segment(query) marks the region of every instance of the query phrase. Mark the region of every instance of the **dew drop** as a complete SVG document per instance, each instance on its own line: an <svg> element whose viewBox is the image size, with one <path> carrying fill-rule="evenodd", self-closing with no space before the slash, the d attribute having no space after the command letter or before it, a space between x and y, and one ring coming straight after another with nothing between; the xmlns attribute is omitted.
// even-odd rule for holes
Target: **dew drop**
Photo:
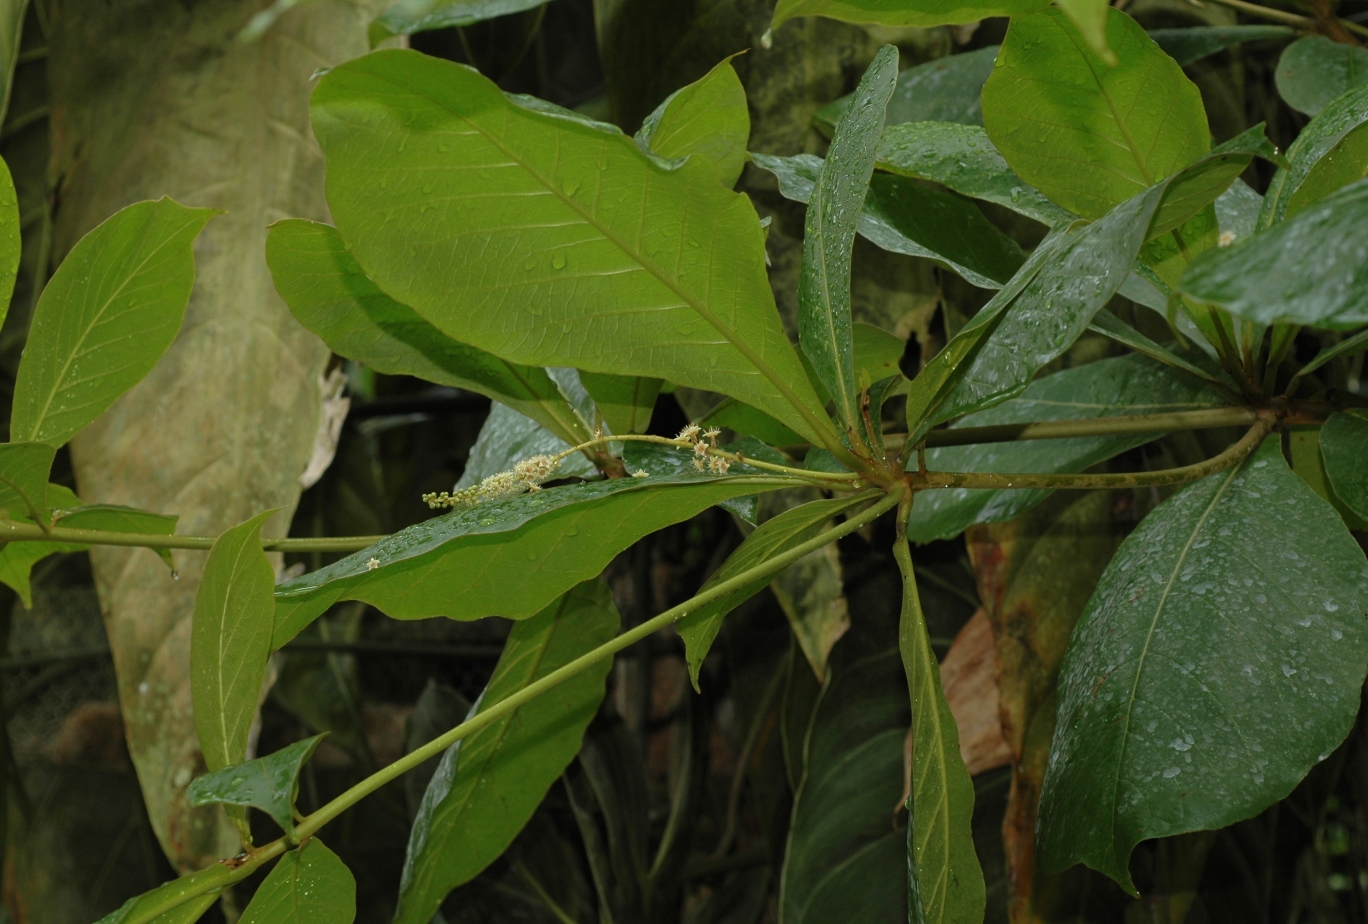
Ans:
<svg viewBox="0 0 1368 924"><path fill-rule="evenodd" d="M565 268L567 262L566 257L562 254L556 254L552 260L552 266L557 270Z"/></svg>

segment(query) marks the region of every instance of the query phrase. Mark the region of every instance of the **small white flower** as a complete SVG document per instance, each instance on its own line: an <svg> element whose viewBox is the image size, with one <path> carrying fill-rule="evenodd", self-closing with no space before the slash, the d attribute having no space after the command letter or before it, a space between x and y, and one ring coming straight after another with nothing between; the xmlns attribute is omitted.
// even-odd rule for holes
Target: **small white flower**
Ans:
<svg viewBox="0 0 1368 924"><path fill-rule="evenodd" d="M648 477L649 473L642 469L638 469L632 473L632 477L637 478L643 478Z"/></svg>
<svg viewBox="0 0 1368 924"><path fill-rule="evenodd" d="M695 424L690 423L683 428L675 438L680 441L695 441L700 433L700 428Z"/></svg>
<svg viewBox="0 0 1368 924"><path fill-rule="evenodd" d="M380 564L379 559L373 557L368 560L366 567L368 571L373 571L379 568Z"/></svg>
<svg viewBox="0 0 1368 924"><path fill-rule="evenodd" d="M1237 236L1235 232L1231 231L1222 231L1218 240L1218 247L1226 247L1233 243Z"/></svg>

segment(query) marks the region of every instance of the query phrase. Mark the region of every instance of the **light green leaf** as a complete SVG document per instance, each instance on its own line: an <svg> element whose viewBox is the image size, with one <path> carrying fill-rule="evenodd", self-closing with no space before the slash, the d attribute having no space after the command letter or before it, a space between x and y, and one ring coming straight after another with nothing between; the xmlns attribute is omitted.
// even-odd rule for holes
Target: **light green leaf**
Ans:
<svg viewBox="0 0 1368 924"><path fill-rule="evenodd" d="M1285 26L1259 25L1235 25L1152 29L1148 34L1164 52L1171 56L1181 66L1187 66L1223 50L1245 42L1270 40L1294 35L1293 30Z"/></svg>
<svg viewBox="0 0 1368 924"><path fill-rule="evenodd" d="M938 122L982 126L980 96L982 88L992 71L999 46L995 45L931 60L901 71L886 110L886 125L891 126L909 122ZM815 114L814 123L828 136L849 107L854 94L850 94L830 103Z"/></svg>
<svg viewBox="0 0 1368 924"><path fill-rule="evenodd" d="M811 502L784 512L768 520L751 533L711 577L701 590L728 579L816 536L834 517L870 499L873 495L867 493ZM770 575L757 580L691 612L677 624L677 630L684 641L691 680L697 690L699 671L727 615L740 604L768 586L776 575Z"/></svg>
<svg viewBox="0 0 1368 924"><path fill-rule="evenodd" d="M1069 18L1094 55L1108 66L1116 66L1119 61L1108 45L1106 35L1107 15L1110 4L1105 0L1056 0L1056 4Z"/></svg>
<svg viewBox="0 0 1368 924"><path fill-rule="evenodd" d="M490 19L535 8L548 0L397 0L370 25L369 37L372 48L391 36L411 34L438 29L467 26Z"/></svg>
<svg viewBox="0 0 1368 924"><path fill-rule="evenodd" d="M0 325L7 315L18 271L21 254L20 217L17 193L7 164L0 158ZM11 1L0 14L0 68L8 67L0 76L7 74L6 80L13 76L14 53L6 54L7 49L5 32L16 9L21 20L27 4ZM8 91L7 81L4 99L0 99L0 118L3 118ZM14 23L13 40L17 51L18 23Z"/></svg>
<svg viewBox="0 0 1368 924"><path fill-rule="evenodd" d="M217 771L242 762L265 674L270 645L274 610L272 595L276 575L260 546L260 527L276 511L266 511L224 532L212 546L196 597L191 644L191 676L195 721L208 770Z"/></svg>
<svg viewBox="0 0 1368 924"><path fill-rule="evenodd" d="M1354 724L1368 653L1362 614L1368 606L1368 562L1334 510L1288 468L1275 435L1241 466L1210 476L1179 491L1145 518L1118 551L1079 621L1060 672L1058 721L1041 798L1037 840L1039 869L1051 874L1083 861L1134 892L1128 869L1129 854L1140 840L1221 827L1252 816L1290 793L1311 767L1331 753Z"/></svg>
<svg viewBox="0 0 1368 924"><path fill-rule="evenodd" d="M292 744L265 757L230 766L198 777L187 788L186 795L191 804L197 807L218 804L257 808L269 815L288 834L294 831L294 804L297 797L299 773L324 736L316 735Z"/></svg>
<svg viewBox="0 0 1368 924"><path fill-rule="evenodd" d="M486 477L510 470L519 461L538 455L554 455L569 448L567 444L532 420L501 404L494 403L468 456L465 468L455 486L456 491L478 484ZM556 469L556 477L595 477L598 470L580 453L565 458Z"/></svg>
<svg viewBox="0 0 1368 924"><path fill-rule="evenodd" d="M956 273L974 285L985 288L997 288L1005 282L1023 262L1020 247L989 222L975 206L959 197L900 177L879 174L873 177L858 225L859 234L885 250L929 259ZM822 166L822 160L812 155L781 157L751 153L753 163L773 173L779 181L781 194L794 201L807 202Z"/></svg>
<svg viewBox="0 0 1368 924"><path fill-rule="evenodd" d="M1269 185L1257 227L1264 229L1283 219L1292 199L1321 159L1329 152L1351 131L1368 120L1368 85L1362 85L1331 101L1302 130L1287 151L1288 166L1278 170Z"/></svg>
<svg viewBox="0 0 1368 924"><path fill-rule="evenodd" d="M1306 178L1289 201L1285 215L1290 217L1341 188L1368 177L1368 123L1362 123L1350 131L1312 167Z"/></svg>
<svg viewBox="0 0 1368 924"><path fill-rule="evenodd" d="M830 395L850 445L869 444L873 434L863 434L859 394L855 380L851 324L851 262L856 231L862 219L866 194L873 171L875 150L883 130L884 109L897 77L898 51L892 46L882 47L864 74L856 91L854 102L837 126L834 138L809 197L804 230L804 250L798 290L799 301L798 322L800 345L821 384Z"/></svg>
<svg viewBox="0 0 1368 924"><path fill-rule="evenodd" d="M56 450L53 446L39 442L15 442L0 445L0 510L15 508L22 510L33 520L45 525L49 523L48 502L48 480Z"/></svg>
<svg viewBox="0 0 1368 924"><path fill-rule="evenodd" d="M1336 497L1363 520L1368 520L1368 413L1361 409L1332 414L1321 429L1320 443L1326 474Z"/></svg>
<svg viewBox="0 0 1368 924"><path fill-rule="evenodd" d="M1213 148L1199 159L1170 178L1158 209L1151 223L1148 234L1149 238L1157 238L1180 227L1199 214L1226 192L1255 156L1277 163L1286 163L1266 136L1263 123L1259 123L1224 143Z"/></svg>
<svg viewBox="0 0 1368 924"><path fill-rule="evenodd" d="M415 310L448 335L514 362L656 377L731 395L769 413L811 439L835 437L781 325L766 275L761 225L748 198L719 187L715 168L698 158L669 169L642 153L632 139L518 106L472 69L407 51L381 51L330 70L313 94L314 129L328 157L328 196L340 233L360 266L386 293Z"/></svg>
<svg viewBox="0 0 1368 924"><path fill-rule="evenodd" d="M501 855L526 824L549 789L579 751L584 731L598 710L611 660L603 660L557 687L554 694L536 699L451 746L444 754L424 794L411 833L401 884L395 924L427 924L451 889L470 880ZM472 716L614 638L621 622L606 582L595 579L576 586L537 615L514 625L498 664Z"/></svg>
<svg viewBox="0 0 1368 924"><path fill-rule="evenodd" d="M140 920L152 924L193 924L217 899L223 887L229 885L234 872L228 865L216 863L205 869L170 881L151 891L127 900L122 906L99 920L96 924L120 924ZM200 892L207 886L211 889L207 892Z"/></svg>
<svg viewBox="0 0 1368 924"><path fill-rule="evenodd" d="M355 880L343 861L314 836L299 848L284 855L261 884L238 924L352 924L356 913Z"/></svg>
<svg viewBox="0 0 1368 924"><path fill-rule="evenodd" d="M273 224L268 234L266 255L276 287L300 323L324 340L333 351L388 375L407 375L483 394L531 418L567 442L577 444L589 438L590 430L569 406L543 368L517 365L447 337L411 309L386 296L365 274L350 255L335 228L319 223L293 218Z"/></svg>
<svg viewBox="0 0 1368 924"><path fill-rule="evenodd" d="M890 126L885 131L878 153L878 168L904 176L934 181L964 195L998 204L1050 226L1073 220L1076 216L1056 205L1040 192L1024 182L1012 171L981 127L937 122L916 122Z"/></svg>
<svg viewBox="0 0 1368 924"><path fill-rule="evenodd" d="M1189 164L1208 150L1211 139L1199 90L1128 15L1114 9L1107 10L1106 40L1120 62L1110 67L1092 52L1062 11L1051 9L1013 20L998 58L998 65L983 90L984 125L1000 153L1019 176L1068 210L1093 219Z"/></svg>
<svg viewBox="0 0 1368 924"><path fill-rule="evenodd" d="M1182 291L1192 298L1221 306L1234 315L1264 324L1289 323L1345 330L1368 323L1368 180L1361 180L1342 189L1269 230L1200 255L1182 276ZM1286 254L1315 255L1300 262L1297 272L1286 272Z"/></svg>
<svg viewBox="0 0 1368 924"><path fill-rule="evenodd" d="M1275 81L1279 95L1294 109L1311 116L1317 115L1334 99L1355 88L1368 83L1368 49L1335 41L1320 35L1307 35L1290 44L1282 53L1275 72Z"/></svg>
<svg viewBox="0 0 1368 924"><path fill-rule="evenodd" d="M906 348L905 341L875 325L856 321L852 327L853 352L856 382L866 381L873 383L900 373L899 363Z"/></svg>
<svg viewBox="0 0 1368 924"><path fill-rule="evenodd" d="M717 65L702 78L672 93L644 121L635 138L645 150L667 160L698 154L712 161L717 168L722 185L729 188L735 185L746 162L746 146L751 131L745 90L728 58Z"/></svg>
<svg viewBox="0 0 1368 924"><path fill-rule="evenodd" d="M752 436L767 444L778 446L788 446L805 444L806 440L768 415L734 399L727 398L695 422L702 428L716 427L730 429L741 436Z"/></svg>
<svg viewBox="0 0 1368 924"><path fill-rule="evenodd" d="M461 620L496 615L518 620L534 615L571 587L599 573L615 555L641 537L726 500L795 484L789 478L747 475L711 476L684 473L567 485L468 506L408 528L338 562L278 586L274 648L279 648L336 601L362 599L396 619L415 619L441 615Z"/></svg>
<svg viewBox="0 0 1368 924"><path fill-rule="evenodd" d="M984 18L1021 15L1041 9L1043 5L1039 0L906 0L780 0L775 10L770 28L773 32L790 19L802 16L822 16L849 22L895 26L913 26L924 27L975 22Z"/></svg>
<svg viewBox="0 0 1368 924"><path fill-rule="evenodd" d="M111 216L77 242L43 290L36 307L16 381L10 438L61 446L149 372L178 333L195 278L192 243L216 210L187 208L166 197L130 205Z"/></svg>
<svg viewBox="0 0 1368 924"><path fill-rule="evenodd" d="M636 376L619 376L602 373L581 372L579 376L581 384L593 399L595 405L611 433L620 434L644 433L649 426L657 397L663 383L661 379Z"/></svg>

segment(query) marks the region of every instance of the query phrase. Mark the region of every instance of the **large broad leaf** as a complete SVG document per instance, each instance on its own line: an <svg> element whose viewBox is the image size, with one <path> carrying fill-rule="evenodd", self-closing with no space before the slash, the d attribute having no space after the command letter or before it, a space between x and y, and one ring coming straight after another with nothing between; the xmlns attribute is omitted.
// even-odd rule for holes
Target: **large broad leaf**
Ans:
<svg viewBox="0 0 1368 924"><path fill-rule="evenodd" d="M685 473L569 485L485 502L412 526L340 561L278 587L274 647L279 648L336 601L354 599L367 601L395 619L414 619L442 615L455 619L472 619L496 614L515 620L532 616L573 586L599 573L616 554L643 536L727 500L796 483L781 477L733 476L714 477Z"/></svg>
<svg viewBox="0 0 1368 924"><path fill-rule="evenodd" d="M1110 67L1091 51L1063 12L1053 9L1012 20L995 69L983 90L984 125L998 150L1019 176L1068 210L1093 219L1182 168L1207 151L1211 140L1199 90L1128 15L1113 9L1108 12L1106 37L1120 63Z"/></svg>
<svg viewBox="0 0 1368 924"><path fill-rule="evenodd" d="M9 443L0 445L0 509L17 509L28 515L31 519L46 525L49 521L48 502L48 479L56 451L50 444L40 443Z"/></svg>
<svg viewBox="0 0 1368 924"><path fill-rule="evenodd" d="M1025 183L1012 171L981 127L929 121L892 125L885 130L878 152L878 168L905 176L934 181L966 196L992 202L1052 226L1071 220L1077 216L1055 204L1039 191Z"/></svg>
<svg viewBox="0 0 1368 924"><path fill-rule="evenodd" d="M1285 26L1259 25L1221 26L1151 29L1148 34L1164 52L1171 56L1180 66L1186 66L1223 50L1245 42L1270 40L1292 35L1294 30Z"/></svg>
<svg viewBox="0 0 1368 924"><path fill-rule="evenodd" d="M548 0L398 0L372 23L368 31L372 47L387 38L438 29L469 26L482 21L531 9L541 5Z"/></svg>
<svg viewBox="0 0 1368 924"><path fill-rule="evenodd" d="M129 899L119 908L100 919L96 924L123 924L134 921L148 922L152 924L193 924L216 901L223 888L231 884L234 877L234 870L226 864L215 863L204 870L173 880L150 892Z"/></svg>
<svg viewBox="0 0 1368 924"><path fill-rule="evenodd" d="M1337 498L1362 519L1368 520L1368 413L1361 409L1332 414L1320 431L1320 445L1326 475Z"/></svg>
<svg viewBox="0 0 1368 924"><path fill-rule="evenodd" d="M0 159L0 325L7 315L21 257L20 218L17 195L7 163ZM15 56L5 46L5 27L10 16L9 9L17 9L21 18L26 4L10 3L5 12L0 12L0 69L8 64L10 71L0 71L0 74L11 74ZM0 117L3 117L4 105L0 102ZM17 49L17 29L14 41Z"/></svg>
<svg viewBox="0 0 1368 924"><path fill-rule="evenodd" d="M574 413L544 369L511 363L447 337L408 307L386 296L365 274L347 251L336 229L320 223L291 219L273 224L268 235L266 254L276 287L299 322L323 339L335 353L361 362L381 373L411 376L484 394L537 421L562 439L582 442L590 436L588 427Z"/></svg>
<svg viewBox="0 0 1368 924"><path fill-rule="evenodd" d="M854 103L837 126L834 138L809 197L805 220L802 270L800 275L798 323L800 346L833 403L852 446L869 441L873 435L863 434L858 387L855 381L851 324L851 262L856 231L862 219L866 194L874 167L875 151L884 126L884 111L897 76L898 52L893 46L884 46L866 71L856 91Z"/></svg>
<svg viewBox="0 0 1368 924"><path fill-rule="evenodd" d="M1019 397L956 421L955 427L973 427L1016 423L1186 411L1220 405L1219 399L1201 381L1144 357L1135 355L1102 360L1037 379ZM927 449L926 466L933 471L966 472L1078 472L1153 439L1160 434L1127 434L1063 439L1029 440ZM1045 490L998 490L957 488L922 491L916 497L907 530L909 538L919 543L951 538L973 524L1005 521L1020 515L1051 494Z"/></svg>
<svg viewBox="0 0 1368 924"><path fill-rule="evenodd" d="M1350 131L1314 165L1299 188L1289 201L1285 216L1290 217L1334 192L1368 176L1368 123L1362 123Z"/></svg>
<svg viewBox="0 0 1368 924"><path fill-rule="evenodd" d="M717 65L702 78L674 92L647 117L634 137L646 150L660 157L672 159L698 154L712 161L724 186L734 186L746 162L746 146L750 133L750 123L745 90L728 58Z"/></svg>
<svg viewBox="0 0 1368 924"><path fill-rule="evenodd" d="M263 881L240 919L240 924L352 924L356 912L355 880L344 862L314 836L298 849L286 853Z"/></svg>
<svg viewBox="0 0 1368 924"><path fill-rule="evenodd" d="M459 490L478 484L485 478L511 469L518 462L536 455L555 455L569 448L564 441L531 419L504 405L495 402L468 456L465 468L454 488ZM590 477L597 474L597 470L583 455L575 454L563 459L556 471L557 477Z"/></svg>
<svg viewBox="0 0 1368 924"><path fill-rule="evenodd" d="M195 779L186 790L187 797L194 806L221 804L256 808L265 812L288 834L294 831L294 807L298 791L298 778L304 764L310 757L324 736L316 735L292 744L265 757L230 766Z"/></svg>
<svg viewBox="0 0 1368 924"><path fill-rule="evenodd" d="M178 333L195 278L192 244L215 210L186 208L168 198L132 204L111 216L76 244L43 290L36 307L16 381L10 438L61 446L149 372Z"/></svg>
<svg viewBox="0 0 1368 924"><path fill-rule="evenodd" d="M1277 171L1269 185L1259 219L1259 228L1266 228L1283 219L1294 196L1323 157L1338 145L1343 138L1360 125L1368 121L1368 84L1356 88L1335 99L1323 108L1302 130L1287 151L1288 165Z"/></svg>
<svg viewBox="0 0 1368 924"><path fill-rule="evenodd" d="M313 94L314 129L328 157L328 198L342 236L363 270L385 291L455 338L515 362L657 377L738 397L814 439L835 437L784 333L765 274L762 227L747 197L722 189L712 164L694 157L673 168L651 159L630 138L510 102L492 83L469 68L406 51L383 51L348 62L325 76Z"/></svg>
<svg viewBox="0 0 1368 924"><path fill-rule="evenodd" d="M1368 82L1368 49L1335 41L1320 35L1308 35L1292 43L1282 53L1274 76L1279 94L1292 108L1311 116L1317 115L1331 101L1349 91Z"/></svg>
<svg viewBox="0 0 1368 924"><path fill-rule="evenodd" d="M849 22L901 26L929 26L975 22L985 18L1001 16L1014 16L1039 10L1043 4L1038 0L929 0L913 3L906 0L780 0L775 10L770 31L775 30L790 19L802 16L822 16Z"/></svg>
<svg viewBox="0 0 1368 924"><path fill-rule="evenodd" d="M901 71L886 110L886 124L890 126L908 122L943 122L982 126L980 96L982 88L992 71L999 46L995 45L935 59ZM853 98L852 94L840 98L819 110L813 118L817 126L829 134L849 107Z"/></svg>
<svg viewBox="0 0 1368 924"><path fill-rule="evenodd" d="M885 250L929 259L953 271L971 283L984 288L997 288L1007 281L1023 262L1020 247L990 223L974 205L962 198L897 176L876 175L871 182L858 227L859 234ZM812 155L781 157L752 153L752 162L776 175L782 195L795 201L807 202L822 167L822 160Z"/></svg>
<svg viewBox="0 0 1368 924"><path fill-rule="evenodd" d="M1038 834L1040 868L1049 873L1083 862L1134 891L1127 866L1132 849L1140 840L1227 826L1256 814L1290 793L1311 767L1332 752L1353 726L1368 658L1363 614L1368 606L1368 562L1334 510L1289 469L1273 436L1244 464L1189 485L1153 511L1119 549L1078 624L1061 670L1058 721L1042 796Z"/></svg>
<svg viewBox="0 0 1368 924"><path fill-rule="evenodd" d="M1220 305L1233 314L1262 324L1289 323L1347 330L1368 323L1368 180L1362 180L1342 189L1269 230L1199 256L1182 276L1182 290L1192 298ZM1287 272L1287 254L1306 254L1295 272Z"/></svg>
<svg viewBox="0 0 1368 924"><path fill-rule="evenodd" d="M637 376L619 376L602 373L581 372L578 376L583 387L592 398L596 409L611 433L619 434L644 433L649 427L657 397L663 384L662 379Z"/></svg>
<svg viewBox="0 0 1368 924"><path fill-rule="evenodd" d="M276 512L268 510L225 532L213 543L196 596L190 658L195 721L208 770L217 771L243 761L270 654L274 609L272 594L276 576L260 545L261 525Z"/></svg>
<svg viewBox="0 0 1368 924"><path fill-rule="evenodd" d="M473 878L502 854L532 815L548 790L579 750L583 734L604 696L604 682L612 661L606 658L557 687L554 693L532 701L448 748L429 784L415 818L402 878L395 924L426 924L452 889ZM597 579L575 587L536 616L514 625L501 658L474 712L482 711L613 638L621 623L606 583Z"/></svg>

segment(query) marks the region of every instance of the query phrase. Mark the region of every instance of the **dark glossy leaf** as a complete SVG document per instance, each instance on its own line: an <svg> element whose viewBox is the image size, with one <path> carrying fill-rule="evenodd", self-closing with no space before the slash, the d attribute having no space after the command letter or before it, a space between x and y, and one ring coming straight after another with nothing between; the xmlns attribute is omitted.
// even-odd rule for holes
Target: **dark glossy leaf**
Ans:
<svg viewBox="0 0 1368 924"><path fill-rule="evenodd" d="M195 721L208 770L217 771L242 762L266 671L273 623L275 573L260 546L261 525L276 512L267 510L230 529L217 538L209 554L197 593L192 628L190 662Z"/></svg>
<svg viewBox="0 0 1368 924"><path fill-rule="evenodd" d="M1215 26L1153 29L1148 32L1149 37L1181 66L1189 65L1224 50L1245 42L1271 40L1290 36L1294 34L1292 29L1285 26L1263 25L1235 25L1231 26Z"/></svg>
<svg viewBox="0 0 1368 924"><path fill-rule="evenodd" d="M580 749L581 740L604 695L604 682L612 661L608 658L446 750L421 802L410 837L395 924L426 924L450 890L471 879L502 854L532 815L550 787ZM606 583L599 579L576 586L538 615L516 624L475 712L485 709L613 638L621 623Z"/></svg>
<svg viewBox="0 0 1368 924"><path fill-rule="evenodd" d="M804 229L804 251L798 291L799 299L798 323L800 346L833 403L852 447L871 438L863 432L853 360L851 301L851 264L855 235L862 218L866 194L873 171L875 152L884 126L884 111L897 76L898 52L893 46L884 46L866 71L856 91L854 101L837 126L834 138L809 196Z"/></svg>
<svg viewBox="0 0 1368 924"><path fill-rule="evenodd" d="M1038 829L1039 867L1049 873L1083 862L1133 890L1127 865L1134 845L1144 839L1226 826L1256 814L1289 793L1312 766L1332 752L1353 725L1368 657L1362 613L1368 608L1368 561L1333 509L1289 470L1275 435L1242 465L1189 485L1154 510L1124 543L1102 578L1074 633L1060 676L1058 721L1042 795Z"/></svg>
<svg viewBox="0 0 1368 924"><path fill-rule="evenodd" d="M369 36L372 47L391 36L411 34L438 29L467 26L490 19L535 8L548 0L398 0L372 23L369 30Z"/></svg>
<svg viewBox="0 0 1368 924"><path fill-rule="evenodd" d="M168 198L128 205L89 232L71 250L43 290L36 307L15 386L11 439L62 445L150 371L178 333L196 275L192 246L199 232L217 211L184 207Z"/></svg>
<svg viewBox="0 0 1368 924"><path fill-rule="evenodd" d="M885 131L878 153L878 168L898 174L937 182L963 195L992 202L1051 226L1072 220L1076 216L1055 204L1012 172L981 127L937 122L918 122L890 126Z"/></svg>
<svg viewBox="0 0 1368 924"><path fill-rule="evenodd" d="M7 315L21 257L20 216L17 193L7 164L0 160L0 325ZM0 74L8 73L12 79L14 62L13 51L17 49L18 30L13 28L13 43L4 42L6 28L14 18L13 11L17 11L21 22L26 4L12 4L7 7L0 24ZM3 102L7 102L9 84L7 81L4 99L0 103L0 118L4 112Z"/></svg>
<svg viewBox="0 0 1368 924"><path fill-rule="evenodd" d="M889 126L910 122L957 123L982 126L980 96L983 85L991 74L999 46L995 45L931 60L899 72L896 86L888 103L885 122ZM814 121L828 136L850 105L853 93L830 103L815 114Z"/></svg>
<svg viewBox="0 0 1368 924"><path fill-rule="evenodd" d="M261 884L240 919L239 924L352 924L356 910L356 883L344 862L315 836L299 848L284 855Z"/></svg>
<svg viewBox="0 0 1368 924"><path fill-rule="evenodd" d="M1262 207L1263 197L1242 180L1237 179L1216 199L1215 208L1221 232L1229 232L1239 237L1254 233L1257 227L1258 216Z"/></svg>
<svg viewBox="0 0 1368 924"><path fill-rule="evenodd" d="M1325 471L1336 497L1362 519L1368 520L1368 412L1359 409L1332 414L1321 430L1320 443Z"/></svg>
<svg viewBox="0 0 1368 924"><path fill-rule="evenodd" d="M1260 214L1258 228L1264 229L1283 219L1292 199L1321 159L1329 152L1350 132L1368 120L1368 85L1364 85L1334 99L1304 127L1287 152L1288 166L1277 171L1269 185Z"/></svg>
<svg viewBox="0 0 1368 924"><path fill-rule="evenodd" d="M707 75L673 93L645 119L635 137L645 150L662 158L673 159L699 154L712 161L717 168L722 185L731 188L739 177L746 161L746 146L750 133L750 123L745 91L729 59L717 64Z"/></svg>
<svg viewBox="0 0 1368 924"><path fill-rule="evenodd" d="M338 562L277 587L276 627L272 647L279 648L336 601L362 599L396 619L414 619L442 615L455 619L472 619L495 614L518 620L534 615L571 587L601 572L614 555L648 533L688 518L719 502L793 484L784 478L730 475L721 477L685 473L568 485L481 503L412 526Z"/></svg>
<svg viewBox="0 0 1368 924"><path fill-rule="evenodd" d="M975 206L961 198L899 177L876 174L871 184L858 227L859 234L885 250L930 259L960 275L972 284L985 288L997 288L1009 279L1022 262L1021 248L984 218ZM823 161L811 154L785 158L751 153L753 161L779 178L781 194L795 201L807 202Z"/></svg>
<svg viewBox="0 0 1368 924"><path fill-rule="evenodd" d="M1185 411L1221 405L1221 400L1198 379L1161 365L1145 357L1135 355L1105 359L1036 379L1019 397L956 421L955 427ZM930 470L956 472L1079 472L1127 450L1150 441L1161 434L1130 434L1066 439L1030 440L927 449L925 462ZM917 543L952 538L972 524L1012 520L1050 495L1046 490L997 490L956 488L924 491L917 494L906 534Z"/></svg>
<svg viewBox="0 0 1368 924"><path fill-rule="evenodd" d="M40 442L16 442L0 444L0 509L20 509L33 520L45 524L49 524L48 496L48 480L56 450L50 445Z"/></svg>
<svg viewBox="0 0 1368 924"><path fill-rule="evenodd" d="M294 831L293 810L298 790L298 775L324 736L317 735L294 743L267 756L224 768L195 779L186 790L187 799L196 807L219 804L257 808L271 816L287 834Z"/></svg>
<svg viewBox="0 0 1368 924"><path fill-rule="evenodd" d="M582 372L579 377L583 386L593 399L595 405L611 433L621 434L644 433L649 427L656 400L663 383L661 379L636 376L618 376L609 374Z"/></svg>
<svg viewBox="0 0 1368 924"><path fill-rule="evenodd" d="M849 22L899 26L928 26L969 23L990 17L1019 15L1041 9L1040 0L928 0L914 4L901 0L780 0L775 10L771 26L771 32L790 19L802 16L822 16Z"/></svg>
<svg viewBox="0 0 1368 924"><path fill-rule="evenodd" d="M694 157L671 169L643 154L632 139L517 105L472 69L407 51L381 51L331 69L313 93L314 129L328 158L328 197L339 231L361 268L387 293L416 311L448 335L514 362L669 379L742 399L813 439L834 434L784 332L765 273L762 229L748 197L721 189L713 166Z"/></svg>
<svg viewBox="0 0 1368 924"><path fill-rule="evenodd" d="M1274 76L1279 94L1292 108L1311 116L1317 115L1331 101L1349 91L1368 82L1368 49L1334 41L1322 35L1307 35L1290 44L1282 53Z"/></svg>
<svg viewBox="0 0 1368 924"><path fill-rule="evenodd" d="M1182 276L1182 291L1194 299L1220 305L1239 317L1265 324L1290 323L1345 330L1368 324L1368 179L1343 188L1269 230L1200 255ZM1286 272L1286 254L1308 254L1295 272Z"/></svg>
<svg viewBox="0 0 1368 924"><path fill-rule="evenodd" d="M627 469L634 474L645 471L650 477L668 477L696 475L694 456L666 447L640 443L626 443L623 448L622 458ZM776 450L753 437L746 437L737 442L724 445L722 449L745 457L773 464L784 464L790 461ZM757 495L751 494L721 501L718 505L753 525L757 522ZM758 475L764 472L760 469L740 463L730 466L731 475Z"/></svg>
<svg viewBox="0 0 1368 924"><path fill-rule="evenodd" d="M1338 343L1323 349L1299 371L1298 375L1309 374L1338 356L1350 354L1368 349L1368 329L1356 334L1345 338Z"/></svg>
<svg viewBox="0 0 1368 924"><path fill-rule="evenodd" d="M576 444L590 438L590 428L575 414L543 368L514 364L449 338L408 307L386 296L354 261L334 227L298 218L275 223L268 233L266 254L276 287L300 323L324 340L335 353L358 361L384 374L415 376L434 383L467 389L490 397L536 421L562 439Z"/></svg>
<svg viewBox="0 0 1368 924"><path fill-rule="evenodd" d="M1150 339L1123 322L1113 314L1104 311L1098 313L1089 326L1089 330L1107 337L1141 354L1173 368L1187 373L1196 379L1214 384L1226 384L1221 378L1187 360Z"/></svg>
<svg viewBox="0 0 1368 924"><path fill-rule="evenodd" d="M496 402L492 407L470 452L460 478L455 485L456 491L479 483L486 477L510 470L519 461L541 454L555 455L569 448L564 441L531 419L508 407ZM556 477L592 477L598 474L597 469L581 454L574 454L563 460L556 470Z"/></svg>
<svg viewBox="0 0 1368 924"><path fill-rule="evenodd" d="M1341 188L1368 177L1368 123L1362 123L1350 131L1312 167L1305 180L1290 199L1285 215L1290 217Z"/></svg>
<svg viewBox="0 0 1368 924"><path fill-rule="evenodd" d="M1013 20L998 58L998 65L983 90L984 124L996 147L1019 176L1065 208L1087 218L1097 218L1190 163L1209 149L1210 141L1205 111L1197 88L1128 15L1114 9L1108 12L1106 40L1120 62L1110 67L1089 50L1064 12L1052 9Z"/></svg>

